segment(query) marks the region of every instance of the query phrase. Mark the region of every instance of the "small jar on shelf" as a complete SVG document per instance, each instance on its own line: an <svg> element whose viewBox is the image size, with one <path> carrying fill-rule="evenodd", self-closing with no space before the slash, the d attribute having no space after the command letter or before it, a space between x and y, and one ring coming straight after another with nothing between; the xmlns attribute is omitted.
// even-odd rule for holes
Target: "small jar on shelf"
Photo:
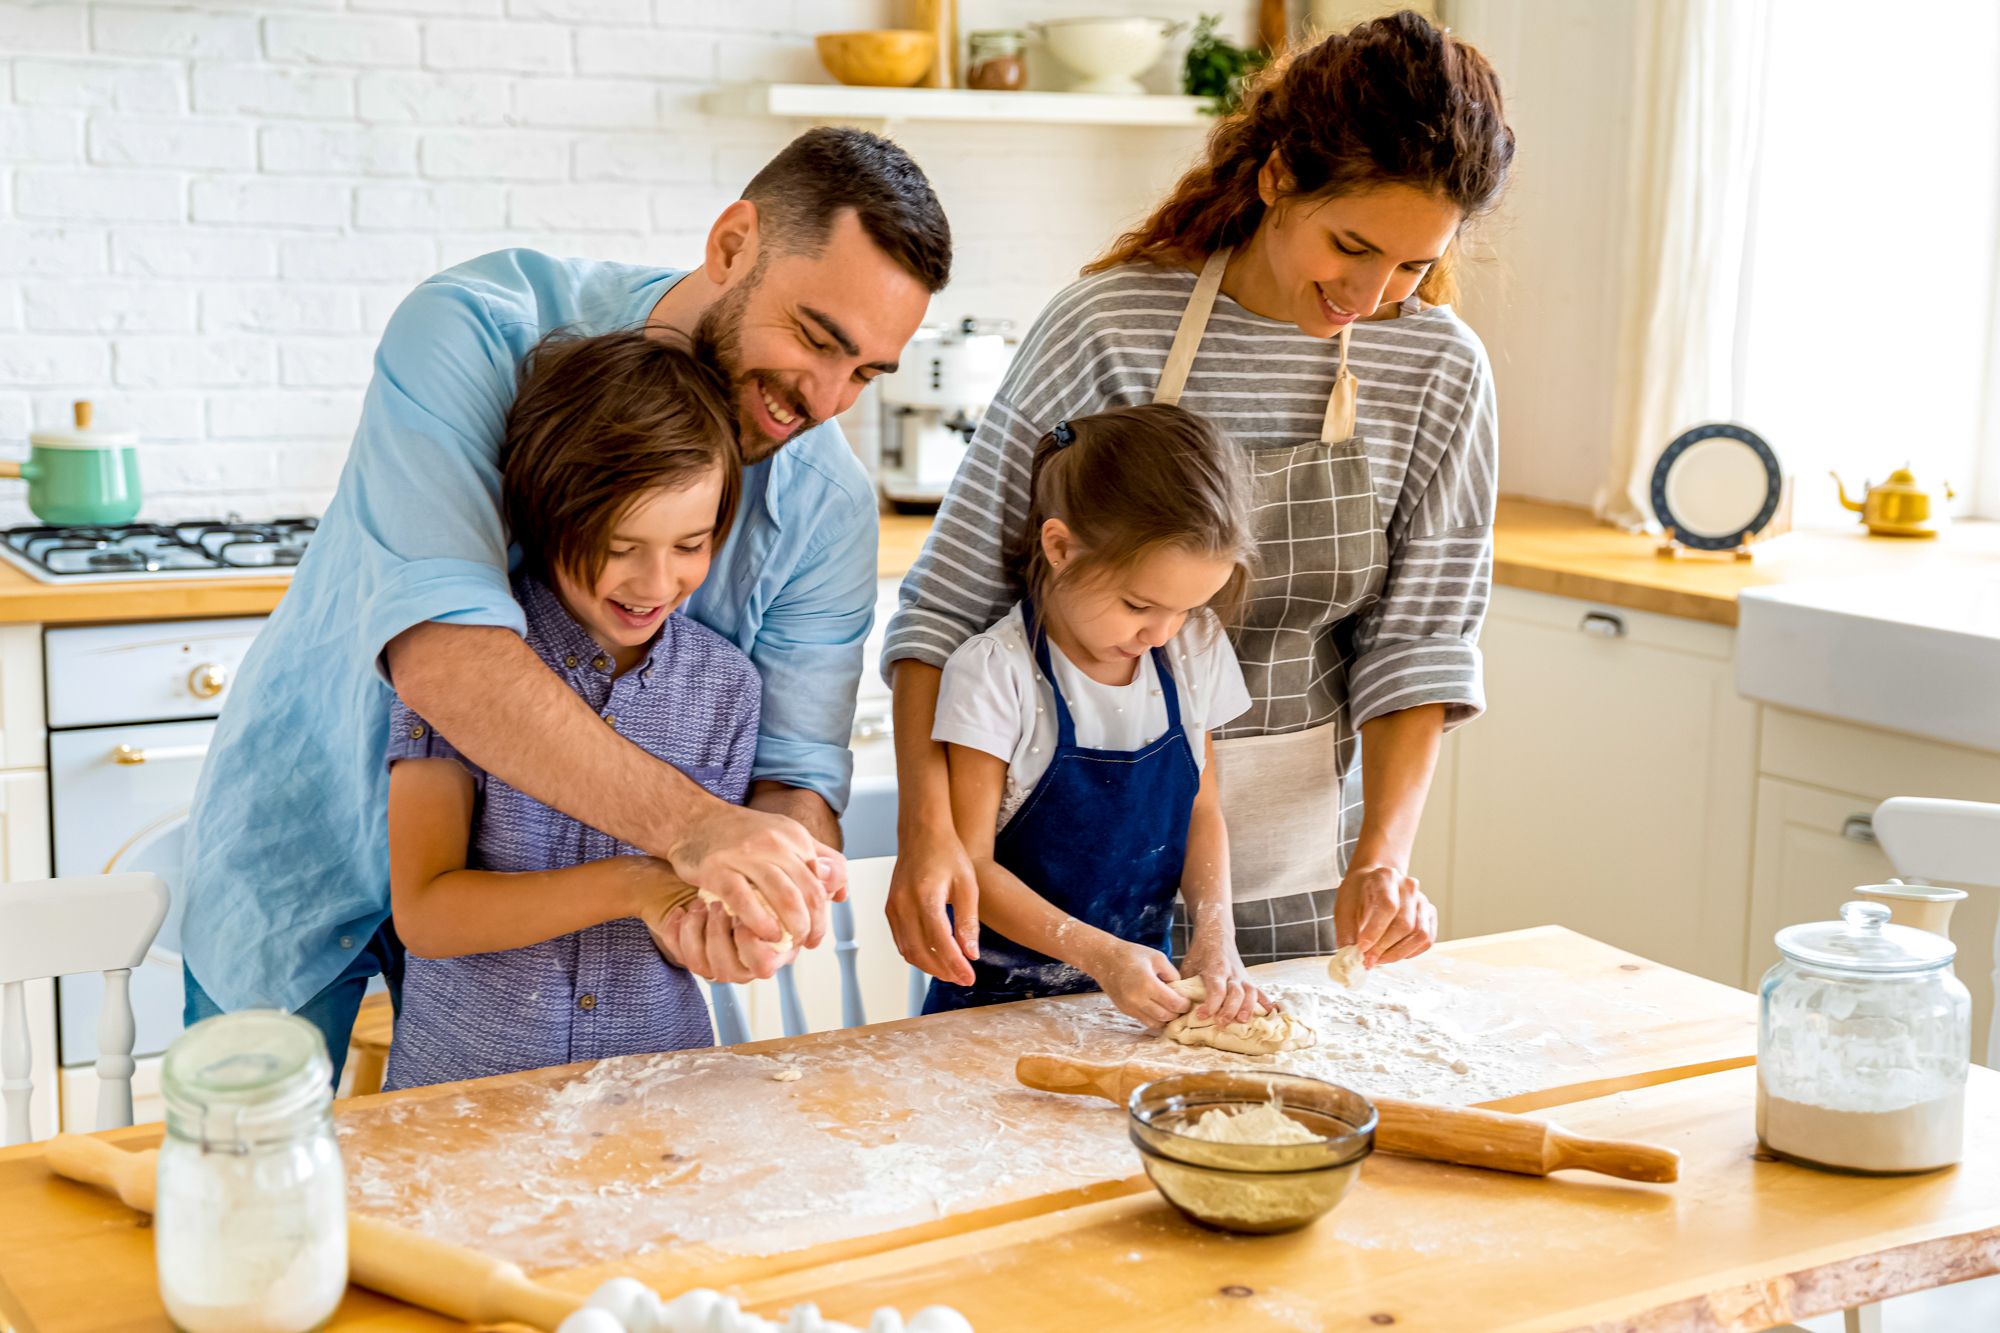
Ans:
<svg viewBox="0 0 2000 1333"><path fill-rule="evenodd" d="M989 91L1018 91L1026 86L1026 69L1023 55L1024 33L1017 30L983 30L969 34L965 84L970 89Z"/></svg>

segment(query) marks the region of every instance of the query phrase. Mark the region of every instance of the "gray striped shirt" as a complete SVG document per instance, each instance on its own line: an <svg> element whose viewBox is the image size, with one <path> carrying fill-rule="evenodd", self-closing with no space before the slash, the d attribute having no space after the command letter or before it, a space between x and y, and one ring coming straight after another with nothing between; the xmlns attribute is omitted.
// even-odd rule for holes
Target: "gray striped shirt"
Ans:
<svg viewBox="0 0 2000 1333"><path fill-rule="evenodd" d="M1395 320L1357 323L1350 334L1349 366L1358 380L1357 425L1386 529L1389 566L1380 596L1353 620L1325 630L1341 636L1347 698L1332 720L1352 731L1381 714L1433 703L1446 704L1448 727L1477 717L1484 704L1476 639L1489 597L1498 433L1491 372L1481 341L1448 307L1425 308L1412 299ZM1196 274L1137 263L1085 277L1055 297L1029 331L949 490L924 549L902 585L899 610L888 626L883 667L909 657L941 667L957 645L997 621L1020 595L1004 574L1003 555L1027 521L1029 472L1037 439L1060 419L1151 400ZM1220 423L1247 451L1294 446L1317 438L1337 369L1337 344L1256 314L1219 295L1180 402ZM1284 732L1323 719L1278 721L1279 710L1255 707L1220 738Z"/></svg>

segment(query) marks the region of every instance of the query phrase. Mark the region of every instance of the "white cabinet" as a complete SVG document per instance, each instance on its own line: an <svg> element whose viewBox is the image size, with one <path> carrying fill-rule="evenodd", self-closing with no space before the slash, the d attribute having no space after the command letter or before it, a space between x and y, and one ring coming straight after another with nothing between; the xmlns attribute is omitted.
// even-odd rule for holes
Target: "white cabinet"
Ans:
<svg viewBox="0 0 2000 1333"><path fill-rule="evenodd" d="M1924 796L2000 802L2000 756L1776 709L1765 709L1762 724L1762 770L1758 799L1746 983L1751 985L1778 956L1771 937L1782 925L1834 918L1854 886L1885 881L1895 870L1874 842L1867 820L1881 800L1894 796ZM1974 1056L1985 1053L1995 998L1995 928L2000 916L2000 890L1968 886L1969 897L1953 912L1950 932L1959 949L1955 972L1973 995Z"/></svg>
<svg viewBox="0 0 2000 1333"><path fill-rule="evenodd" d="M1498 587L1482 637L1489 712L1457 734L1448 790L1432 809L1451 821L1440 900L1448 906L1449 934L1463 936L1557 923L1669 965L1735 985L1743 978L1757 739L1755 706L1738 697L1733 685L1731 632L1717 626Z"/></svg>

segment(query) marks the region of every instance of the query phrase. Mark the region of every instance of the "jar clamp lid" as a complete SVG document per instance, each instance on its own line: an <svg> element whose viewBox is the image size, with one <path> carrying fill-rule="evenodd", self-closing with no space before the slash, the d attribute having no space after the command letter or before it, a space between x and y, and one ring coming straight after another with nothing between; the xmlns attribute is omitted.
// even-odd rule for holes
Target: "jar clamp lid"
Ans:
<svg viewBox="0 0 2000 1333"><path fill-rule="evenodd" d="M1879 902L1853 901L1842 905L1840 921L1801 923L1781 929L1775 937L1778 948L1788 959L1811 966L1868 974L1891 974L1931 970L1951 963L1957 946L1944 936L1906 926L1890 924L1891 909Z"/></svg>
<svg viewBox="0 0 2000 1333"><path fill-rule="evenodd" d="M253 1144L287 1137L301 1117L318 1117L331 1102L331 1065L320 1030L304 1019L278 1011L250 1010L210 1017L188 1028L170 1045L162 1067L162 1090L171 1131L209 1147L241 1151Z"/></svg>

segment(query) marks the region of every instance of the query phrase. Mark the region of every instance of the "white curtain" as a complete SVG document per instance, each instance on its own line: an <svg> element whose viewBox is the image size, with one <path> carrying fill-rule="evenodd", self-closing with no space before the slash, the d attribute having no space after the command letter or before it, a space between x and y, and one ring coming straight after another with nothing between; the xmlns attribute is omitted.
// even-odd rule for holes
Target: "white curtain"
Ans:
<svg viewBox="0 0 2000 1333"><path fill-rule="evenodd" d="M1681 430L1700 422L1735 419L1742 410L1746 256L1755 204L1771 0L1657 0L1649 8L1653 32L1639 47L1628 180L1631 225L1624 240L1624 290L1628 293L1614 396L1616 426L1611 464L1594 506L1600 516L1626 527L1652 526L1648 483L1656 457Z"/></svg>

